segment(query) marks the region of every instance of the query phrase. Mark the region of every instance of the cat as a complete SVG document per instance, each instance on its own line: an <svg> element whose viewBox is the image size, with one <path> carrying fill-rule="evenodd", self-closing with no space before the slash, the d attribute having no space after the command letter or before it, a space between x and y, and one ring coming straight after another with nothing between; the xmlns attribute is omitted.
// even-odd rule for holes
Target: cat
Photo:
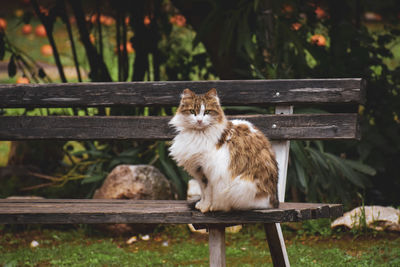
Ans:
<svg viewBox="0 0 400 267"><path fill-rule="evenodd" d="M270 142L256 127L246 120L227 120L221 106L217 92L214 88L199 96L189 89L185 89L182 94L180 104L175 115L169 123L178 133L173 140L169 150L172 158L200 183L201 192L201 199L194 206L202 212L276 208L279 203L277 195L278 167Z"/></svg>

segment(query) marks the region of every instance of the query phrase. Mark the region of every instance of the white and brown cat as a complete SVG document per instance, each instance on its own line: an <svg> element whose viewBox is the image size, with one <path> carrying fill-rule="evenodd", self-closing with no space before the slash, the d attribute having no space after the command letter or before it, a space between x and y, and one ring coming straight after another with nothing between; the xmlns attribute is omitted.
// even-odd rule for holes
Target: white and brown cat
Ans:
<svg viewBox="0 0 400 267"><path fill-rule="evenodd" d="M170 148L170 154L179 166L183 166L185 170L199 182L202 192L200 201L196 203L196 208L202 212L256 209L276 207L279 205L277 194L278 168L274 153L268 140L257 128L248 121L240 120L227 120L221 107L216 90L213 88L205 94L197 95L189 89L185 89L182 94L180 104L175 116L171 119L170 123L178 132Z"/></svg>

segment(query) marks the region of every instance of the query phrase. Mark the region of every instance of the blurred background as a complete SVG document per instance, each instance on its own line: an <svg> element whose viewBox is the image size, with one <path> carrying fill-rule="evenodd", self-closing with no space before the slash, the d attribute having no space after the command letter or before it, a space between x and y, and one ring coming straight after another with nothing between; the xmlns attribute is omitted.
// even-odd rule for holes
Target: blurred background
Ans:
<svg viewBox="0 0 400 267"><path fill-rule="evenodd" d="M329 202L344 203L347 210L362 203L400 206L400 119L400 6L396 0L379 1L365 0L294 0L290 1L260 0L211 1L207 0L143 0L139 1L99 0L86 1L72 0L17 0L0 2L0 83L46 83L85 82L244 79L332 78L361 77L367 80L367 104L358 107L362 128L362 141L292 141L286 199L290 201ZM94 141L42 142L18 142L0 141L0 198L16 195L33 195L57 198L90 198L111 170L119 164L149 164L158 168L170 181L175 198L185 199L189 176L168 157L167 142L104 142ZM1 109L0 115L102 115L172 115L174 108L43 108L39 109ZM226 107L225 111L233 115L236 111L269 113L271 108ZM325 107L317 107L306 112L327 111L333 111Z"/></svg>

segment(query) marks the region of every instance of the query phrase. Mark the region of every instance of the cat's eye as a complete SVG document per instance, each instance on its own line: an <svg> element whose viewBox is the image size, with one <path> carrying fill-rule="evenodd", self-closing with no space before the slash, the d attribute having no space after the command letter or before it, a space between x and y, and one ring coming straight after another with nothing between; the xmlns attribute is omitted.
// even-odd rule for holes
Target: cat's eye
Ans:
<svg viewBox="0 0 400 267"><path fill-rule="evenodd" d="M195 110L193 109L191 109L190 112L192 114L196 114Z"/></svg>
<svg viewBox="0 0 400 267"><path fill-rule="evenodd" d="M209 110L205 110L204 114L208 114L212 111Z"/></svg>

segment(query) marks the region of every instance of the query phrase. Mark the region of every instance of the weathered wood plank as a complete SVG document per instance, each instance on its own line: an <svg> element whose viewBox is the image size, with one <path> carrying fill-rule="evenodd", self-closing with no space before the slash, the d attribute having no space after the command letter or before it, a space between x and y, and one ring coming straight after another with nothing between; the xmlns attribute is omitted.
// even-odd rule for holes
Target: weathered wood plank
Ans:
<svg viewBox="0 0 400 267"><path fill-rule="evenodd" d="M38 116L2 116L0 119L0 140L47 140L51 139L66 140L110 139L114 140L118 139L145 140L169 140L173 138L175 134L173 129L167 125L170 117L91 117L81 116L83 117L68 116L48 116L44 117ZM272 140L305 139L309 140L316 139L354 139L359 137L358 132L358 118L357 114L295 114L293 115L261 115L233 116L228 118L236 118L245 119L253 123L267 136Z"/></svg>
<svg viewBox="0 0 400 267"><path fill-rule="evenodd" d="M209 266L212 267L225 267L226 265L225 242L225 226L223 225L214 225L216 226L211 225L209 228Z"/></svg>
<svg viewBox="0 0 400 267"><path fill-rule="evenodd" d="M66 107L89 106L169 106L178 105L181 92L187 87L199 93L203 93L212 88L216 88L224 105L250 105L283 104L325 103L364 103L364 81L359 78L346 78L344 79L312 79L276 80L196 81L143 82L105 83L75 83L53 84L30 84L22 85L0 84L0 108L31 107Z"/></svg>
<svg viewBox="0 0 400 267"><path fill-rule="evenodd" d="M280 227L280 224L276 223L265 223L264 226L265 231L268 244L273 264L276 267L290 267L290 265L287 253L286 248L282 234L282 231Z"/></svg>
<svg viewBox="0 0 400 267"><path fill-rule="evenodd" d="M298 221L307 219L337 216L343 214L342 206L338 204L326 204L282 203L278 209L255 210L249 211L213 212L204 214L193 208L193 202L185 201L172 201L154 200L150 201L142 200L138 201L126 200L57 200L47 199L45 200L0 200L0 224L28 224L37 223L54 224L87 223L167 223L184 224L188 223L203 224L228 224L285 222ZM328 210L328 212L319 212L319 210ZM313 214L308 217L302 214Z"/></svg>

